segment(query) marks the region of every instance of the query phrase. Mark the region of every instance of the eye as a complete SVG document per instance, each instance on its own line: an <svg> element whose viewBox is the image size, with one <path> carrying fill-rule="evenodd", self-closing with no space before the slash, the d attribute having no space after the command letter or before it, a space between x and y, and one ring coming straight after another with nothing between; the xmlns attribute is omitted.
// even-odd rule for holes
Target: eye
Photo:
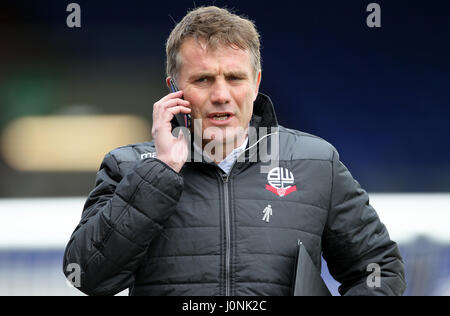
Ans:
<svg viewBox="0 0 450 316"><path fill-rule="evenodd" d="M203 77L196 79L195 82L200 83L204 83L208 81L208 78L206 77Z"/></svg>
<svg viewBox="0 0 450 316"><path fill-rule="evenodd" d="M233 81L243 80L244 78L239 76L233 75L231 76L230 77L229 75L228 80Z"/></svg>

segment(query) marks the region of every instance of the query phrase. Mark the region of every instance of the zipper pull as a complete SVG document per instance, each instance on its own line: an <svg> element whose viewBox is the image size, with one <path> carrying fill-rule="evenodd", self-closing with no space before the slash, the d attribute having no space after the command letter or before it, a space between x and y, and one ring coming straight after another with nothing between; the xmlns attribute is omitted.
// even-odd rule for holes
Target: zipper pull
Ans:
<svg viewBox="0 0 450 316"><path fill-rule="evenodd" d="M227 183L228 181L228 175L226 174L221 174L222 179L224 183Z"/></svg>

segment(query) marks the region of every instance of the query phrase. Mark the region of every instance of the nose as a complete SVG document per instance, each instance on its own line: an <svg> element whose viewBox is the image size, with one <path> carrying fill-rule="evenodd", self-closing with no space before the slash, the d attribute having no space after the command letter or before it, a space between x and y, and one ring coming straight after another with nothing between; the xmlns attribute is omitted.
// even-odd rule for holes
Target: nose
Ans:
<svg viewBox="0 0 450 316"><path fill-rule="evenodd" d="M212 104L216 105L220 105L229 103L231 98L229 88L225 80L219 79L214 82L214 83L212 87L211 95L210 96Z"/></svg>

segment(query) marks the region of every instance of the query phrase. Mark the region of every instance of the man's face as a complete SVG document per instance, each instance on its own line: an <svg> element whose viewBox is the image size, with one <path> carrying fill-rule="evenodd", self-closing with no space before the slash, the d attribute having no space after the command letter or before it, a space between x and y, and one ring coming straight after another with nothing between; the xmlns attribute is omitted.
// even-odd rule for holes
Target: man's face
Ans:
<svg viewBox="0 0 450 316"><path fill-rule="evenodd" d="M238 135L238 130L246 132L253 112L253 103L257 97L261 75L260 71L255 77L250 51L222 45L213 50L202 45L191 37L184 41L180 49L179 56L181 64L177 82L180 89L184 91L184 99L190 101L192 108L191 116L193 120L202 119L202 134L206 140L211 139L221 143L234 143L235 139L241 139L243 135ZM233 148L241 144L237 142Z"/></svg>

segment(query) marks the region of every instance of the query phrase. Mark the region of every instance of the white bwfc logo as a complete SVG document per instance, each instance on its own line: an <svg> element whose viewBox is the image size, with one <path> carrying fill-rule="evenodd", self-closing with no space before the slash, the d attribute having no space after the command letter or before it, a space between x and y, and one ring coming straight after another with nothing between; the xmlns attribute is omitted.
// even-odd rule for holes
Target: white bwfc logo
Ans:
<svg viewBox="0 0 450 316"><path fill-rule="evenodd" d="M271 205L268 205L263 211L264 215L262 219L262 220L267 222L268 224L270 220L270 216L274 215L273 214L272 210Z"/></svg>
<svg viewBox="0 0 450 316"><path fill-rule="evenodd" d="M266 189L279 196L280 197L284 197L297 190L297 186L292 186L294 183L294 177L291 171L290 172L287 168L277 167L270 171L267 177L268 185L266 183Z"/></svg>

